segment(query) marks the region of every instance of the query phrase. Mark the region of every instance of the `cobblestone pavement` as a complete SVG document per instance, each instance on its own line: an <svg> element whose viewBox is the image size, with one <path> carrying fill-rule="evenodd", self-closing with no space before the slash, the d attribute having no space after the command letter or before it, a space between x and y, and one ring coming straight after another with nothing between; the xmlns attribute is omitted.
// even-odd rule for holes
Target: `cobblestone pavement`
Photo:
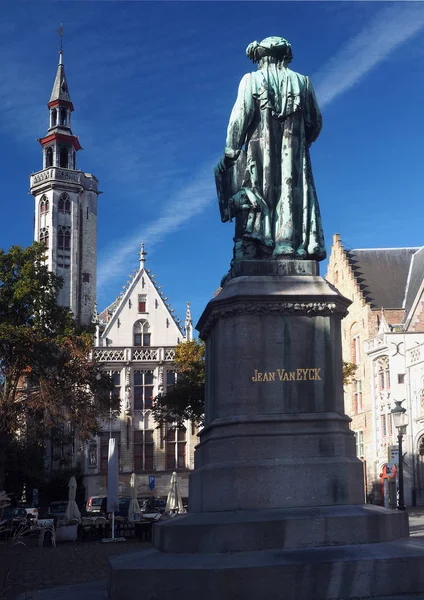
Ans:
<svg viewBox="0 0 424 600"><path fill-rule="evenodd" d="M143 548L151 548L151 542L141 542L137 540L127 540L121 543L103 543L99 541L69 542L58 543L57 548L46 546L39 549L36 539L29 539L25 546L21 545L12 547L10 542L0 541L0 600L14 600L20 594L37 590L59 586L91 582L107 579L108 569L108 559L111 555L133 552ZM410 530L412 536L424 536L424 507L418 507L409 509ZM424 600L424 596L413 596L401 596L402 600L417 598ZM37 600L29 592L25 600ZM389 600L398 600L397 596Z"/></svg>
<svg viewBox="0 0 424 600"><path fill-rule="evenodd" d="M24 545L13 546L7 541L0 541L0 600L14 600L18 594L37 589L88 582L107 578L108 568L108 558L113 555L132 552L145 548L151 547L151 542L141 542L137 540L127 540L121 543L103 543L99 541L69 542L58 543L56 548L50 546L38 547L37 540L29 538ZM31 600L33 594L28 594L27 600Z"/></svg>

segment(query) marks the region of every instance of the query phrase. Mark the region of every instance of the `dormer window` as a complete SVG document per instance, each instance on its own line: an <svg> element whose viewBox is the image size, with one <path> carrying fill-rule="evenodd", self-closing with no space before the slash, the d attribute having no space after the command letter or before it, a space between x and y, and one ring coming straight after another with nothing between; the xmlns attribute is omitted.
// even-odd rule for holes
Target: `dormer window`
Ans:
<svg viewBox="0 0 424 600"><path fill-rule="evenodd" d="M149 331L149 323L146 321L138 321L134 324L133 331L133 345L138 347L143 346L151 346L151 335Z"/></svg>
<svg viewBox="0 0 424 600"><path fill-rule="evenodd" d="M139 295L138 296L138 311L139 313L143 313L147 312L146 310L147 296L142 294L141 294Z"/></svg>

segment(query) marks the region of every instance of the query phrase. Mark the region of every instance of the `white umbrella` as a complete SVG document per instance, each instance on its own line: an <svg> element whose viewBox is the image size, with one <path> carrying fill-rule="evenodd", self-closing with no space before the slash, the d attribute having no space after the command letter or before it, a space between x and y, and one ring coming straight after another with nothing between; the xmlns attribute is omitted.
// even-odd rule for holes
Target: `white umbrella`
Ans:
<svg viewBox="0 0 424 600"><path fill-rule="evenodd" d="M170 490L168 494L165 510L165 513L173 513L171 512L183 513L184 511L181 494L178 482L177 473L173 472L171 479L170 486Z"/></svg>
<svg viewBox="0 0 424 600"><path fill-rule="evenodd" d="M107 495L107 512L112 514L112 525L111 529L112 531L111 538L104 538L103 541L109 541L116 542L125 540L125 538L115 538L115 513L119 508L119 475L118 454L118 450L114 438L109 438L108 459L108 472Z"/></svg>
<svg viewBox="0 0 424 600"><path fill-rule="evenodd" d="M107 513L113 513L119 509L119 497L118 499L119 492L118 488L119 484L118 455L115 439L111 437L109 440L108 455L107 489Z"/></svg>
<svg viewBox="0 0 424 600"><path fill-rule="evenodd" d="M141 510L137 498L137 493L136 476L134 471L131 476L130 482L131 490L131 500L129 505L128 514L128 519L134 519L134 515L140 514Z"/></svg>
<svg viewBox="0 0 424 600"><path fill-rule="evenodd" d="M76 480L74 476L72 476L69 481L68 486L69 490L68 497L68 504L66 510L65 515L67 519L81 519L81 514L75 501L77 485Z"/></svg>

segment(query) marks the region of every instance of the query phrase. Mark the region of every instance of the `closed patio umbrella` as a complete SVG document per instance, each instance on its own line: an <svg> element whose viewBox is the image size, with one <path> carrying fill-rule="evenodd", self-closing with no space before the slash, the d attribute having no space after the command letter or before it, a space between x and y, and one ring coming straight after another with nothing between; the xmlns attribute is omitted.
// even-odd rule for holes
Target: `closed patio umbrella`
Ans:
<svg viewBox="0 0 424 600"><path fill-rule="evenodd" d="M170 486L170 490L168 494L165 510L165 513L183 513L184 511L183 504L178 482L177 473L173 472L171 479Z"/></svg>
<svg viewBox="0 0 424 600"><path fill-rule="evenodd" d="M134 515L140 514L140 507L137 498L137 491L136 476L134 471L131 476L130 482L131 492L131 498L128 511L128 519L134 519Z"/></svg>
<svg viewBox="0 0 424 600"><path fill-rule="evenodd" d="M68 504L66 510L65 515L67 519L81 519L81 514L75 500L76 496L76 492L77 486L76 480L74 476L72 476L69 481L68 486L69 490L68 495Z"/></svg>

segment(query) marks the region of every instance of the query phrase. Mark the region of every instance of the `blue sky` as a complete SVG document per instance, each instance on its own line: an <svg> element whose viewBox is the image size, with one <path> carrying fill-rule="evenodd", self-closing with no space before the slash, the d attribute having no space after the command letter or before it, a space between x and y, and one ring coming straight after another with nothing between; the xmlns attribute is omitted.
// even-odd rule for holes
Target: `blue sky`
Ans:
<svg viewBox="0 0 424 600"><path fill-rule="evenodd" d="M78 153L77 168L95 174L100 183L98 230L98 302L100 310L115 299L138 262L139 245L144 240L148 254L147 267L152 269L179 316L184 318L186 300L192 301L193 318L196 322L229 266L232 250L233 224L221 224L214 186L213 167L222 154L229 117L242 74L255 69L245 55L246 45L269 35L282 35L292 43L294 58L290 68L311 76L323 114L324 129L312 149L313 168L329 252L333 233L338 232L348 247L386 247L423 245L423 119L424 2L111 2L40 2L10 3L0 25L2 75L0 79L0 121L3 209L0 247L6 249L14 244L29 245L33 237L33 200L29 193L29 174L42 168L41 151L36 139L46 134L48 121L47 105L57 67L60 21L64 27L64 63L73 105L73 133L78 135L84 150Z"/></svg>

